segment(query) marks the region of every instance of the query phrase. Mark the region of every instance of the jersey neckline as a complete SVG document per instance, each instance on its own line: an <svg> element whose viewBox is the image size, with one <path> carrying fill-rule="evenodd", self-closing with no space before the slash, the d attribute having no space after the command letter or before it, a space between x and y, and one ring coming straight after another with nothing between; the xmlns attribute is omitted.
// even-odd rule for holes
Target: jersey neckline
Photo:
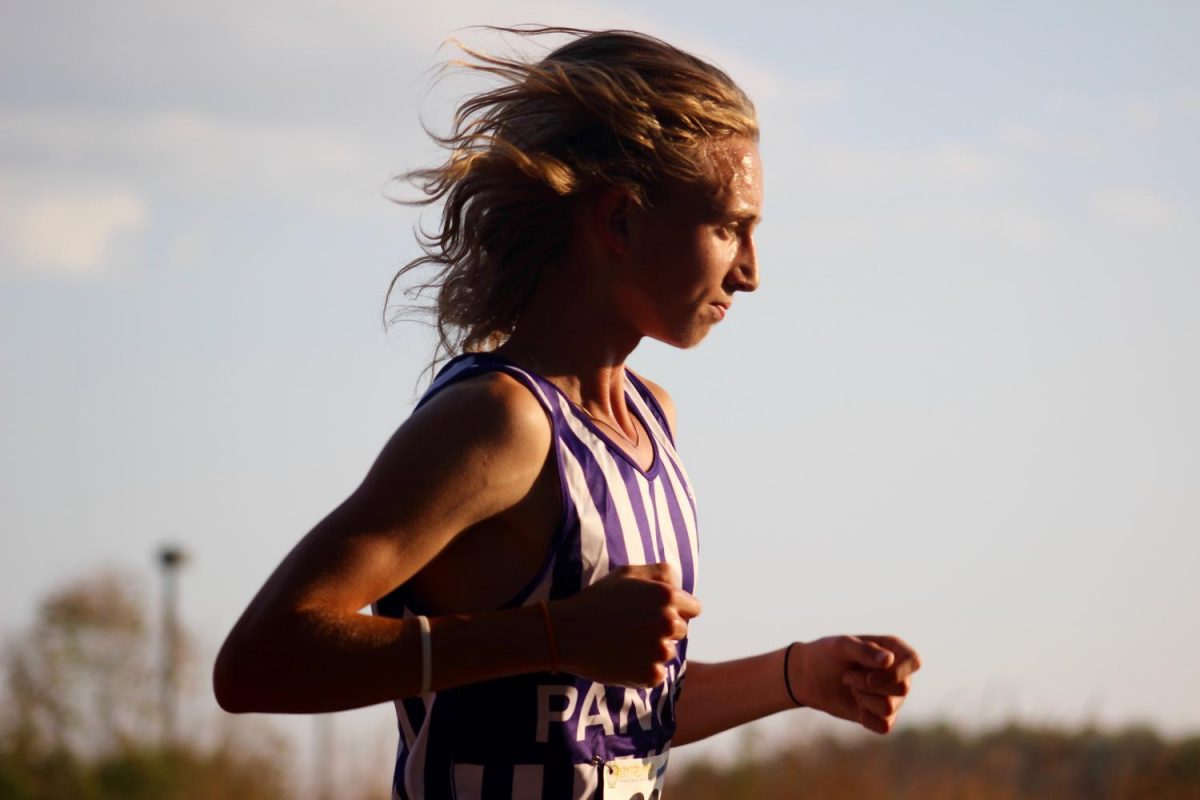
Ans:
<svg viewBox="0 0 1200 800"><path fill-rule="evenodd" d="M643 477L653 480L661 471L662 457L660 445L649 423L638 408L638 403L630 398L630 393L637 394L637 389L633 384L627 370L623 370L625 396L628 408L641 425L652 445L652 461L648 468L644 468L581 408L569 398L563 390L543 375L505 356L491 352L473 352L462 355L489 358L509 364L537 377L539 381L549 385L563 400L575 416L615 454L621 458Z"/></svg>

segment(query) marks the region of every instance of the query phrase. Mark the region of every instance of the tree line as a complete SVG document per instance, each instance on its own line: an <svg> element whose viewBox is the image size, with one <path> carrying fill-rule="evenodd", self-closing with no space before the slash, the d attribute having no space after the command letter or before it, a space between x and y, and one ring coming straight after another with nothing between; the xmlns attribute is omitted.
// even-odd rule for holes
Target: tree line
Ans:
<svg viewBox="0 0 1200 800"><path fill-rule="evenodd" d="M70 581L45 595L29 628L7 637L3 647L3 696L0 700L0 800L226 800L271 800L296 797L289 743L260 721L223 715L211 700L208 660L199 658L185 631L176 646L183 655L177 686L165 686L159 655L161 634L153 628L142 581L137 575L109 571ZM665 794L678 799L902 800L1200 800L1200 735L1170 740L1145 727L1117 731L1048 729L1014 724L970 735L944 723L902 727L888 736L852 739L812 738L775 750L767 759L747 758L720 767L698 762L671 774ZM337 792L331 800L386 800L387 775ZM163 724L164 689L175 693L186 710L175 734Z"/></svg>

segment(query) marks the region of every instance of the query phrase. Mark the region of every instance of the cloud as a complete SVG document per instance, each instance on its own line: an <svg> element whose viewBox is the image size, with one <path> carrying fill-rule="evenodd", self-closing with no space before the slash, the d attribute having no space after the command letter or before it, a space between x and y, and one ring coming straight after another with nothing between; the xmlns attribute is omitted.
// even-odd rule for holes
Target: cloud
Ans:
<svg viewBox="0 0 1200 800"><path fill-rule="evenodd" d="M49 272L72 273L93 272L104 268L119 236L142 232L147 220L146 206L136 194L128 190L116 189L104 191L84 190L47 195L17 208L5 222L4 233L13 256L31 267Z"/></svg>

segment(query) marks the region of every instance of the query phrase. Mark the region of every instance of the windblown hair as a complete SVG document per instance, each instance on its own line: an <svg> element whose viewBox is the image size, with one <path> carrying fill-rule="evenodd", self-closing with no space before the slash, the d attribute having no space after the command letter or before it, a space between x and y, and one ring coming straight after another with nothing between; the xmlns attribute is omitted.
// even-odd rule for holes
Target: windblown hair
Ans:
<svg viewBox="0 0 1200 800"><path fill-rule="evenodd" d="M444 163L399 176L419 187L425 197L400 203L425 206L444 200L439 229L431 233L418 228L417 239L424 254L401 267L388 288L388 300L406 274L428 264L435 274L404 292L414 300L432 291L434 303L408 307L435 316L439 343L429 370L455 353L495 349L510 335L541 274L562 255L569 242L574 205L580 197L596 189L624 188L642 208L652 207L656 191L666 180L705 181L710 170L700 151L706 140L737 135L759 139L755 108L743 91L721 69L649 35L628 31L525 26L491 29L521 35L567 34L576 37L535 63L480 53L456 42L473 60L454 60L448 64L501 79L501 87L470 97L459 104L449 136L429 135L450 154Z"/></svg>

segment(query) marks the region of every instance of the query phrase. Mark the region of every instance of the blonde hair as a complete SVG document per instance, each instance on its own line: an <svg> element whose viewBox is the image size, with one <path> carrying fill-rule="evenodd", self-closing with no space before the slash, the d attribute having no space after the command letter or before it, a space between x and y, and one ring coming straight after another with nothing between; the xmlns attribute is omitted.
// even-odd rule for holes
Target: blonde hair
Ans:
<svg viewBox="0 0 1200 800"><path fill-rule="evenodd" d="M699 153L706 140L737 135L759 139L754 106L742 90L720 69L653 36L626 30L595 31L557 27L486 28L528 36L562 33L576 37L535 63L480 53L456 42L471 59L448 63L501 79L501 87L469 97L458 106L449 136L429 135L450 154L441 165L407 172L399 178L417 185L425 197L405 204L426 206L445 199L438 230L415 232L423 254L403 266L392 279L387 295L389 300L403 276L425 265L436 269L431 278L405 290L413 300L432 290L434 303L407 307L434 315L439 342L430 369L457 352L491 350L509 337L544 268L561 256L569 241L574 203L593 189L624 188L643 207L653 206L655 191L666 180L705 181L710 170Z"/></svg>

